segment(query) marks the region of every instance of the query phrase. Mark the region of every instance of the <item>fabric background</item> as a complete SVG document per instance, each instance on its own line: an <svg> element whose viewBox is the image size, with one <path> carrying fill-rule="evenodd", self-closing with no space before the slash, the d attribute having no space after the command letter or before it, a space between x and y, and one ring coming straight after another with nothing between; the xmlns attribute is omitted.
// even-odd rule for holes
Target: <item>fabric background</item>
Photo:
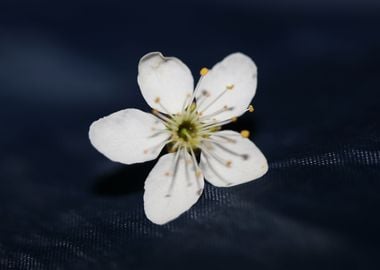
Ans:
<svg viewBox="0 0 380 270"><path fill-rule="evenodd" d="M0 4L0 246L0 269L379 269L380 151L380 78L380 10L376 1L227 1L158 1L154 2L102 1L5 1ZM165 226L156 226L145 218L143 210L143 183L155 162L128 166L114 163L101 156L90 144L87 135L89 124L98 118L128 107L149 110L140 93L136 81L138 59L149 51L158 51L181 58L196 75L202 66L210 67L229 53L241 51L252 57L258 65L258 90L254 101L255 113L247 114L229 128L237 130L249 129L253 140L267 156L270 170L261 180L230 188L215 188L207 183L203 197L192 209L175 221Z"/></svg>

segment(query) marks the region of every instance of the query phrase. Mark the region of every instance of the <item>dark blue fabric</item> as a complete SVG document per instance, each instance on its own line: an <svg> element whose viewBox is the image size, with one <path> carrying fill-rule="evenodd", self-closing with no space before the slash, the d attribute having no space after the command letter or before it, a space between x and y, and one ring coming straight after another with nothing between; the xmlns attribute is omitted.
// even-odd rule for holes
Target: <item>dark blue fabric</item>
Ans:
<svg viewBox="0 0 380 270"><path fill-rule="evenodd" d="M380 64L379 5L374 1L255 1L165 1L128 3L124 1L5 1L0 4L0 246L0 269L314 269L379 269L380 151ZM196 75L202 66L211 66L231 52L242 51L255 59L259 69L259 87L254 101L255 113L247 114L228 129L249 129L253 140L267 156L270 166L269 173L259 180L231 188L215 188L207 183L203 197L189 212L165 226L156 226L145 218L143 210L143 182L155 162L128 166L113 163L102 156L90 145L87 135L89 124L98 118L124 108L132 107L148 110L136 83L137 61L145 52L158 51L181 58Z"/></svg>

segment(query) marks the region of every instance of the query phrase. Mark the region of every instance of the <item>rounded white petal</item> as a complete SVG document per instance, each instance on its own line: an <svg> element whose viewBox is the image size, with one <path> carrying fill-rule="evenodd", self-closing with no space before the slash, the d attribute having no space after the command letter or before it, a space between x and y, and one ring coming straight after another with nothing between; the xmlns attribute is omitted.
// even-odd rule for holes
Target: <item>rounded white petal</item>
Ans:
<svg viewBox="0 0 380 270"><path fill-rule="evenodd" d="M211 115L225 107L231 108L231 109L213 116L215 120L220 121L239 116L245 112L255 94L257 85L257 67L251 58L241 53L235 53L228 56L218 63L203 77L199 83L198 90L196 95L198 103L200 103L199 110L204 116Z"/></svg>
<svg viewBox="0 0 380 270"><path fill-rule="evenodd" d="M157 224L164 224L176 218L190 208L194 204L195 204L201 195L204 185L204 180L202 175L198 175L198 179L197 177L189 154L187 152L185 159L183 154L179 159L175 176L173 174L173 170L175 162L176 153L170 153L161 157L148 176L145 183L144 204L145 213L148 219Z"/></svg>
<svg viewBox="0 0 380 270"><path fill-rule="evenodd" d="M96 149L110 159L117 162L128 164L143 162L154 159L158 156L164 145L165 140L169 137L169 133L162 133L158 134L158 130L164 130L165 128L161 121L151 114L135 109L126 109L114 113L108 116L102 118L92 123L89 132L89 137L92 144Z"/></svg>
<svg viewBox="0 0 380 270"><path fill-rule="evenodd" d="M138 83L143 96L149 105L153 108L164 113L175 114L180 112L185 102L193 92L193 79L190 69L181 61L174 57L164 57L160 52L153 52L147 54L141 58L138 68Z"/></svg>
<svg viewBox="0 0 380 270"><path fill-rule="evenodd" d="M217 132L209 138L215 141L215 143L207 144L206 152L202 151L200 166L207 181L216 186L223 187L227 187L245 183L263 176L268 171L268 166L266 158L253 142L246 138L244 138L237 132L227 130L223 131Z"/></svg>

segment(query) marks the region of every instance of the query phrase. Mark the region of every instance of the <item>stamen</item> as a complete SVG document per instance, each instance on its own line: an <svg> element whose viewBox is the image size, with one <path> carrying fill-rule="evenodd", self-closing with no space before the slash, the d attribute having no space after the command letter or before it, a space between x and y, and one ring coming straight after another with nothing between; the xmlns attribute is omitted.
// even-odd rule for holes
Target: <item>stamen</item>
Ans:
<svg viewBox="0 0 380 270"><path fill-rule="evenodd" d="M212 137L218 137L227 141L228 142L232 143L236 143L237 141L226 136L224 136L216 133L212 135L214 136Z"/></svg>
<svg viewBox="0 0 380 270"><path fill-rule="evenodd" d="M170 123L175 124L175 121L173 119L166 116L158 111L154 109L153 108L152 113L155 115L161 120L165 123L164 124Z"/></svg>
<svg viewBox="0 0 380 270"><path fill-rule="evenodd" d="M198 190L198 194L199 196L202 192L202 190L200 180L201 180L200 178L202 175L202 173L200 169L196 160L196 158L194 152L192 148L188 148L190 149L191 157L192 159L195 172L196 179L197 181Z"/></svg>
<svg viewBox="0 0 380 270"><path fill-rule="evenodd" d="M201 118L199 119L203 121L220 114L227 111L231 111L235 108L233 107L229 107L226 105L224 106L223 107L223 108L218 110L213 113L203 116L199 117Z"/></svg>
<svg viewBox="0 0 380 270"><path fill-rule="evenodd" d="M147 148L143 150L144 154L148 154L149 152L154 153L156 152L158 148L160 148L169 143L173 140L172 139L168 139L166 140L165 140L151 147Z"/></svg>
<svg viewBox="0 0 380 270"><path fill-rule="evenodd" d="M204 102L206 99L207 101L207 98L211 96L210 92L206 91L208 90L203 89L201 95L197 97L196 103L197 101L197 107L200 108Z"/></svg>
<svg viewBox="0 0 380 270"><path fill-rule="evenodd" d="M230 90L234 89L234 84L230 83L231 84L227 84L226 87L229 91Z"/></svg>
<svg viewBox="0 0 380 270"><path fill-rule="evenodd" d="M187 183L188 186L190 186L193 184L190 181L189 171L188 166L188 160L186 159L186 155L187 151L185 146L183 149L183 154L185 166L185 176Z"/></svg>
<svg viewBox="0 0 380 270"><path fill-rule="evenodd" d="M221 180L222 180L222 182L226 183L227 186L232 185L232 183L231 183L222 176L214 167L209 160L209 158L208 154L204 153L203 152L204 161L205 159L206 163L213 173Z"/></svg>
<svg viewBox="0 0 380 270"><path fill-rule="evenodd" d="M227 88L224 90L213 100L201 110L202 113L215 103L217 101L227 92L230 91Z"/></svg>
<svg viewBox="0 0 380 270"><path fill-rule="evenodd" d="M187 112L189 117L193 115L196 110L196 105L194 102L192 103L188 106L187 105L186 112Z"/></svg>
<svg viewBox="0 0 380 270"><path fill-rule="evenodd" d="M183 105L182 106L182 111L181 109L182 112L185 111L186 107L188 103L187 103L190 98L192 98L192 96L193 95L190 94L186 95L186 98Z"/></svg>
<svg viewBox="0 0 380 270"><path fill-rule="evenodd" d="M170 115L171 114L166 108L166 106L165 108L161 102L160 97L156 97L154 101L156 103L162 108L165 112L166 113Z"/></svg>
<svg viewBox="0 0 380 270"><path fill-rule="evenodd" d="M232 155L241 157L243 160L247 160L249 157L249 155L247 154L241 154L234 151L226 147L220 142L216 141L213 137L212 139L204 139L201 141L206 141L218 147L224 151Z"/></svg>
<svg viewBox="0 0 380 270"><path fill-rule="evenodd" d="M158 131L149 136L149 138L152 138L160 135L165 133L170 134L170 131L166 129L162 129L160 130L156 130ZM152 132L153 131L157 129L152 128Z"/></svg>
<svg viewBox="0 0 380 270"><path fill-rule="evenodd" d="M170 149L170 152L176 152L177 148L179 147L181 143L177 141Z"/></svg>
<svg viewBox="0 0 380 270"><path fill-rule="evenodd" d="M249 138L250 134L249 130L242 130L240 133L243 138Z"/></svg>
<svg viewBox="0 0 380 270"><path fill-rule="evenodd" d="M201 69L200 72L201 77L200 78L198 81L196 86L191 97L189 104L193 103L194 100L199 90L199 86L200 86L202 81L204 77L208 72L209 70L205 67Z"/></svg>
<svg viewBox="0 0 380 270"><path fill-rule="evenodd" d="M176 178L177 173L178 169L179 159L180 161L179 155L180 157L180 150L182 149L179 149L179 151L177 151L173 159L174 162L173 163L172 162L173 166L171 170L173 172L171 181L168 192L166 196L166 197L170 197L171 195L172 189L173 189ZM169 175L170 177L170 174Z"/></svg>
<svg viewBox="0 0 380 270"><path fill-rule="evenodd" d="M208 124L204 124L201 128L200 131L210 131L210 129L212 129L216 127L220 127L221 126L232 122L236 122L237 121L237 117L233 117L230 119L225 120L218 122L213 122Z"/></svg>
<svg viewBox="0 0 380 270"><path fill-rule="evenodd" d="M200 75L203 76L204 76L209 72L208 68L204 67L200 70Z"/></svg>
<svg viewBox="0 0 380 270"><path fill-rule="evenodd" d="M209 97L210 97L210 93L206 90L203 90L202 92L202 96Z"/></svg>
<svg viewBox="0 0 380 270"><path fill-rule="evenodd" d="M254 113L254 109L253 105L249 105L248 109L247 110L252 113L253 111Z"/></svg>
<svg viewBox="0 0 380 270"><path fill-rule="evenodd" d="M224 166L229 167L228 165L231 165L231 161L227 160L225 160L222 158L216 155L211 151L210 151L206 148L209 148L204 144L202 145L205 145L200 147L202 151L203 152L209 155L210 156L211 156L221 164Z"/></svg>

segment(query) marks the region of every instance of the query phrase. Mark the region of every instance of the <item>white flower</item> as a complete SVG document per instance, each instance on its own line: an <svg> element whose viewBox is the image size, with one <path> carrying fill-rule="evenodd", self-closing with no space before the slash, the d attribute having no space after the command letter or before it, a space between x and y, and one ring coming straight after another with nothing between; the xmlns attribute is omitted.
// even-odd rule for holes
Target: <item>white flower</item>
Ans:
<svg viewBox="0 0 380 270"><path fill-rule="evenodd" d="M168 145L170 153L163 155L158 161L148 176L145 183L144 206L146 215L153 223L164 224L176 218L195 204L201 195L204 187L204 178L213 185L220 187L227 187L244 183L258 178L264 175L268 169L267 161L259 149L248 139L249 133L246 129L240 133L228 130L220 131L222 125L235 121L237 117L254 108L249 104L256 93L257 79L257 69L255 63L246 55L239 53L229 55L210 70L202 68L201 77L194 90L193 76L187 66L177 58L164 56L156 51L143 56L138 65L138 81L143 97L153 109L153 115L136 109L127 109L119 111L93 122L89 131L89 137L94 147L111 160L126 164L143 162L157 158L164 146ZM199 165L196 157L200 151Z"/></svg>

